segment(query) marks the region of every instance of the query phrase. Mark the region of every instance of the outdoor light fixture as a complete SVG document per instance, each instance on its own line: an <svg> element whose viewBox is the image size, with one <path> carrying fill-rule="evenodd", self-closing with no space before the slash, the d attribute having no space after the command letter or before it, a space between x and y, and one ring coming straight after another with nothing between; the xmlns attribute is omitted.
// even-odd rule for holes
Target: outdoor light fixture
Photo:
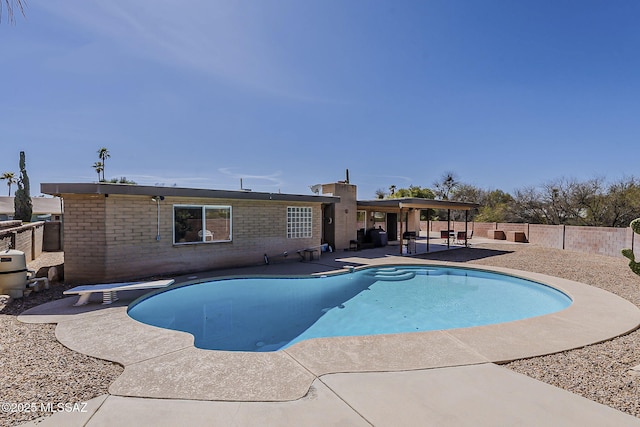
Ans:
<svg viewBox="0 0 640 427"><path fill-rule="evenodd" d="M160 201L164 200L164 196L152 196L151 200L157 203L157 230L156 241L160 241L161 238L160 233Z"/></svg>

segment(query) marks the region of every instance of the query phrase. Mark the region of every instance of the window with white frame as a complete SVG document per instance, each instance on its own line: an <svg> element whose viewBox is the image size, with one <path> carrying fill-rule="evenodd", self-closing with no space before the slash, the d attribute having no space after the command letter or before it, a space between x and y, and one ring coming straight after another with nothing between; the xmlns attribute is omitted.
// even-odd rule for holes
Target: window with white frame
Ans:
<svg viewBox="0 0 640 427"><path fill-rule="evenodd" d="M365 229L367 228L366 215L366 211L362 210L358 210L357 213L356 221L357 221L356 229Z"/></svg>
<svg viewBox="0 0 640 427"><path fill-rule="evenodd" d="M174 244L208 243L213 242L228 242L232 240L232 206L191 205L174 205L174 213L173 217L174 231Z"/></svg>
<svg viewBox="0 0 640 427"><path fill-rule="evenodd" d="M312 237L312 207L287 207L287 238L308 238Z"/></svg>

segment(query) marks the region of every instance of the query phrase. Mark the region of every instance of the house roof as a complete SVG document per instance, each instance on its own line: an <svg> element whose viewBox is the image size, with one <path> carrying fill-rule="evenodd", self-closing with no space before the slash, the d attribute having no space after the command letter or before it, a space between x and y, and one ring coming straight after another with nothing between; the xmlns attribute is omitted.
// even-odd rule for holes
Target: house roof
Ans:
<svg viewBox="0 0 640 427"><path fill-rule="evenodd" d="M474 203L418 198L395 198L391 199L381 199L362 201L357 202L357 207L368 207L375 208L380 211L395 211L402 208L427 209L441 209L464 210L470 210L479 207L479 204Z"/></svg>
<svg viewBox="0 0 640 427"><path fill-rule="evenodd" d="M303 195L246 191L239 191L170 187L107 183L41 183L41 193L59 196L67 194L105 194L132 195L188 197L194 197L224 199L253 200L266 200L300 202L331 203L336 203L340 201L340 197L332 196Z"/></svg>
<svg viewBox="0 0 640 427"><path fill-rule="evenodd" d="M60 199L56 197L32 197L32 211L34 215L50 214L54 214L58 215L62 213ZM0 214L13 215L15 210L14 205L14 196L0 196Z"/></svg>

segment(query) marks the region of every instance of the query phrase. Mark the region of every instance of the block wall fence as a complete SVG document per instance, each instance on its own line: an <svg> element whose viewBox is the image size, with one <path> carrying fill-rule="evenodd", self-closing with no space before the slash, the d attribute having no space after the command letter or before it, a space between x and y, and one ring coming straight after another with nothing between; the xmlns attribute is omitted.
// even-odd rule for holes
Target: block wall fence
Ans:
<svg viewBox="0 0 640 427"><path fill-rule="evenodd" d="M640 236L635 235L630 227L623 228L551 225L516 223L497 223L469 222L467 226L470 233L473 229L473 237L480 237L487 238L491 230L501 230L506 233L510 231L523 232L528 243L545 247L617 257L622 257L621 250L625 248L631 248L639 255L640 249L636 247L640 242ZM429 221L429 232L438 233L447 229L447 221ZM451 221L451 229L458 231L464 231L465 222ZM421 230L424 235L427 228L427 221L421 221Z"/></svg>
<svg viewBox="0 0 640 427"><path fill-rule="evenodd" d="M29 262L37 258L43 251L44 222L35 222L22 225L20 221L4 221L0 223L0 250L15 249L25 253L26 262Z"/></svg>

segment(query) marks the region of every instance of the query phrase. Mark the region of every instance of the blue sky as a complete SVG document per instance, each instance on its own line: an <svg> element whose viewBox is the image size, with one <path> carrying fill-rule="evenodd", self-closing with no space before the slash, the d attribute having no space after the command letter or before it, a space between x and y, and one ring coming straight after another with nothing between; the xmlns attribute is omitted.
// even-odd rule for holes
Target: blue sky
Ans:
<svg viewBox="0 0 640 427"><path fill-rule="evenodd" d="M106 178L125 176L141 184L226 189L250 188L256 191L310 194L309 185L343 179L347 167L361 199L373 198L376 188L430 186L447 171L454 171L461 181L487 189L513 190L563 177L584 180L600 176L610 181L639 174L640 96L640 2L633 0L599 1L425 0L415 1L327 0L195 1L150 0L28 0L27 17L17 16L15 25L0 23L0 172L18 172L19 151L26 151L33 196L38 194L41 182L93 182L98 178L92 167L101 146L112 152L106 164Z"/></svg>

